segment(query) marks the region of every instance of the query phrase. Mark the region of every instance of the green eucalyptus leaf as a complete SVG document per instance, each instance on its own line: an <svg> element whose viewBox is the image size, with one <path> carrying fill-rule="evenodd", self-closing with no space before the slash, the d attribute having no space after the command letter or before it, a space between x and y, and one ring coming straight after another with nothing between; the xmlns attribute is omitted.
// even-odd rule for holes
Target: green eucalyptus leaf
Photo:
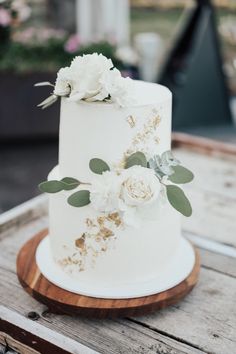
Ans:
<svg viewBox="0 0 236 354"><path fill-rule="evenodd" d="M129 156L126 161L125 167L126 169L136 165L139 165L143 167L147 167L147 161L146 157L143 152L138 151Z"/></svg>
<svg viewBox="0 0 236 354"><path fill-rule="evenodd" d="M77 179L70 177L63 177L65 178L61 179L61 182L63 182L64 188L64 190L71 190L76 188L80 185L80 181L77 180Z"/></svg>
<svg viewBox="0 0 236 354"><path fill-rule="evenodd" d="M89 165L91 171L97 174L101 174L106 171L109 171L110 169L107 163L101 159L97 158L94 158L90 160Z"/></svg>
<svg viewBox="0 0 236 354"><path fill-rule="evenodd" d="M193 180L194 176L192 172L186 168L180 165L176 166L172 166L172 168L174 171L174 173L169 176L168 179L172 182L178 184L183 184L191 182Z"/></svg>
<svg viewBox="0 0 236 354"><path fill-rule="evenodd" d="M56 193L62 191L64 189L64 185L60 181L54 180L50 180L52 181L46 181L39 184L39 187L40 191L48 193Z"/></svg>
<svg viewBox="0 0 236 354"><path fill-rule="evenodd" d="M192 212L192 208L190 203L188 199L182 190L178 186L172 185L168 185L166 186L167 192L167 196L170 203L176 210L182 214L187 217L191 216Z"/></svg>
<svg viewBox="0 0 236 354"><path fill-rule="evenodd" d="M71 195L67 200L68 204L75 207L82 207L88 205L90 202L90 192L87 190L80 190Z"/></svg>

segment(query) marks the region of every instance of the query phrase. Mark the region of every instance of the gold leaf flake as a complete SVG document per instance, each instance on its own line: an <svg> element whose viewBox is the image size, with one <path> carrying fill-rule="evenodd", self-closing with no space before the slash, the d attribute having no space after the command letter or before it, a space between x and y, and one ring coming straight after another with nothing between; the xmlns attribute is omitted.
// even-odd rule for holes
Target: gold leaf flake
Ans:
<svg viewBox="0 0 236 354"><path fill-rule="evenodd" d="M106 217L105 216L101 216L97 218L97 221L100 227L102 227L103 226L106 219Z"/></svg>
<svg viewBox="0 0 236 354"><path fill-rule="evenodd" d="M104 227L102 227L99 232L99 233L102 237L107 238L113 236L114 236L114 232L108 228Z"/></svg>
<svg viewBox="0 0 236 354"><path fill-rule="evenodd" d="M85 249L85 235L84 233L81 237L75 240L75 246L83 250Z"/></svg>
<svg viewBox="0 0 236 354"><path fill-rule="evenodd" d="M134 128L136 124L136 118L131 115L126 118L128 119L126 119L129 124L131 128Z"/></svg>
<svg viewBox="0 0 236 354"><path fill-rule="evenodd" d="M92 219L88 218L86 220L86 224L88 227L89 228L95 227L96 225Z"/></svg>
<svg viewBox="0 0 236 354"><path fill-rule="evenodd" d="M108 219L114 222L114 224L118 227L120 226L122 222L120 216L118 212L114 212L116 213L112 213L108 215Z"/></svg>

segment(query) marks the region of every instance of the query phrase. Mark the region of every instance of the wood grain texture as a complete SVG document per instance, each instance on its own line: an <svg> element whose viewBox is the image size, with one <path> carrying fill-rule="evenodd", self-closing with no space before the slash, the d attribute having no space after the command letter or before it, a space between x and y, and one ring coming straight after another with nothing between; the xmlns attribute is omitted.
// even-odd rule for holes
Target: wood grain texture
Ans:
<svg viewBox="0 0 236 354"><path fill-rule="evenodd" d="M236 288L236 259L201 249L201 267L200 280L194 290L178 304L149 315L136 318L131 318L112 320L99 320L83 318L79 316L72 317L48 312L46 307L24 292L17 279L15 269L16 255L25 242L29 240L33 234L48 226L48 218L40 214L41 204L36 201L27 209L27 219L25 209L20 215L20 207L18 216L7 222L0 220L0 301L15 317L20 316L21 329L23 333L26 323L31 333L36 333L46 342L54 342L73 353L81 353L81 343L88 347L105 354L147 354L199 354L206 353L217 354L236 353L236 312L235 308ZM204 151L198 147L189 147L184 141L175 148L175 154L179 156L186 167L199 169L194 184L188 185L192 190L197 188L194 198L200 193L201 204L196 198L193 217L186 222L184 218L184 231L191 231L203 238L209 238L218 242L220 246L225 243L236 245L235 240L236 225L234 209L236 209L235 196L235 154L222 153L211 148L213 142L208 142L209 149ZM38 313L40 317L37 321L28 320L27 315L30 310ZM212 199L216 200L217 206L214 206ZM30 345L34 348L34 340ZM15 324L15 318L10 321ZM43 207L46 211L46 202ZM41 350L42 354L48 354Z"/></svg>
<svg viewBox="0 0 236 354"><path fill-rule="evenodd" d="M196 260L195 265L191 273L186 279L176 286L166 291L154 295L137 298L127 299L106 299L96 298L75 294L62 289L51 283L41 274L39 269L36 264L35 255L39 242L48 234L47 228L36 235L25 244L21 249L17 258L17 276L24 289L36 299L41 302L47 305L50 310L56 313L84 315L82 316L101 318L109 318L133 316L140 316L161 309L178 302L190 292L197 283L200 267L200 260L198 252L196 250Z"/></svg>
<svg viewBox="0 0 236 354"><path fill-rule="evenodd" d="M112 354L122 353L126 354L135 353L150 354L159 353L164 354L169 353L173 354L180 353L200 353L204 352L221 354L230 352L234 354L236 326L235 305L234 301L236 294L236 279L232 277L236 268L236 259L221 256L211 251L211 257L201 257L201 262L203 267L200 274L200 281L192 292L178 305L169 307L150 316L139 318L140 323L133 322L134 318L114 321L106 320L92 320L78 317L72 317L45 312L46 307L25 293L17 280L15 269L16 256L20 248L32 236L32 232L37 232L47 226L47 219L41 217L31 221L6 235L0 242L0 291L1 303L11 311L17 314L33 325L38 325L37 332L48 341L52 340L51 335L48 329L55 331L59 335L58 343L64 342L66 338L82 343L103 353ZM35 323L27 319L27 314L30 310L38 313L40 317ZM228 269L226 274L219 273L217 269ZM156 322L154 326L149 322L151 316ZM63 339L59 341L62 335ZM228 351L224 349L228 347Z"/></svg>
<svg viewBox="0 0 236 354"><path fill-rule="evenodd" d="M183 147L187 150L193 150L199 153L203 154L216 155L223 154L229 156L231 155L235 157L236 153L236 145L228 143L222 142L207 138L179 132L176 132L172 133L172 148L176 148Z"/></svg>

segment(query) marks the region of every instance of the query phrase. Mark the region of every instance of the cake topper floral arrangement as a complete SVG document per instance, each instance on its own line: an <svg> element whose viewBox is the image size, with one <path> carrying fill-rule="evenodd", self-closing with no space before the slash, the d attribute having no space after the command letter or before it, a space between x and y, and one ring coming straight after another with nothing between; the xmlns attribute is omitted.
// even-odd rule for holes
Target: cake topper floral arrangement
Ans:
<svg viewBox="0 0 236 354"><path fill-rule="evenodd" d="M148 161L143 152L137 151L126 158L123 169L111 170L108 164L103 160L96 158L91 159L89 163L90 170L98 176L90 183L79 182L76 178L66 177L61 180L54 180L42 182L39 186L41 191L49 193L56 193L63 190L68 191L79 187L79 189L68 197L67 202L74 207L82 207L89 204L97 211L107 213L118 212L126 225L137 226L141 218L154 218L157 211L160 206L167 198L172 207L185 216L189 217L192 213L191 204L182 189L177 185L191 182L194 178L193 173L181 165L179 161L174 157L171 151L167 151L160 155L155 155ZM84 185L88 185L88 189L80 189Z"/></svg>
<svg viewBox="0 0 236 354"><path fill-rule="evenodd" d="M74 58L69 67L62 68L58 71L55 85L49 82L43 82L35 84L35 86L51 86L54 88L52 94L42 102L38 106L44 109L48 107L52 104L57 101L59 97L68 97L69 100L77 102L83 100L88 102L99 101L113 102L120 106L124 106L128 103L130 103L130 96L132 81L130 78L123 78L119 70L114 67L112 60L107 58L101 54L94 53L89 55L78 56Z"/></svg>

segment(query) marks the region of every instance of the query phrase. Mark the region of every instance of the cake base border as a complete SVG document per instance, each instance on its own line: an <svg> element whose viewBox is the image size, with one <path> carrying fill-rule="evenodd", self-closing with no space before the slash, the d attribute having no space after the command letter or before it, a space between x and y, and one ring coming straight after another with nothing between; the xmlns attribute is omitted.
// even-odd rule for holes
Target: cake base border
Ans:
<svg viewBox="0 0 236 354"><path fill-rule="evenodd" d="M39 242L49 233L46 228L33 236L30 240L26 242L20 250L17 257L17 274L19 281L26 292L38 301L46 305L50 312L61 314L76 315L98 318L110 318L132 316L141 316L177 303L191 291L197 283L200 269L200 258L199 253L195 247L195 263L191 272L186 279L181 282L177 285L170 289L156 294L137 298L125 299L108 299L96 298L72 293L56 286L47 280L41 273L36 263L36 252Z"/></svg>

